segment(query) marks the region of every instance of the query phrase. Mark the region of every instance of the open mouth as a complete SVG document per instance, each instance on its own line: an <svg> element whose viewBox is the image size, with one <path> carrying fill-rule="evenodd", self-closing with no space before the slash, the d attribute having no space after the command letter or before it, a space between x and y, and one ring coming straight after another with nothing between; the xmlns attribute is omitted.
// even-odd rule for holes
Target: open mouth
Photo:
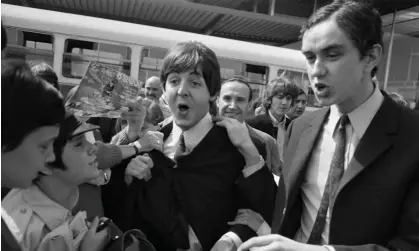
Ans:
<svg viewBox="0 0 419 251"><path fill-rule="evenodd" d="M185 104L178 104L178 106L177 107L180 112L187 112L189 110L189 106Z"/></svg>
<svg viewBox="0 0 419 251"><path fill-rule="evenodd" d="M98 163L96 159L96 158L91 162L88 164L91 166L98 165Z"/></svg>
<svg viewBox="0 0 419 251"><path fill-rule="evenodd" d="M315 86L317 90L321 92L322 91L326 89L327 87L327 85L320 83L316 83Z"/></svg>

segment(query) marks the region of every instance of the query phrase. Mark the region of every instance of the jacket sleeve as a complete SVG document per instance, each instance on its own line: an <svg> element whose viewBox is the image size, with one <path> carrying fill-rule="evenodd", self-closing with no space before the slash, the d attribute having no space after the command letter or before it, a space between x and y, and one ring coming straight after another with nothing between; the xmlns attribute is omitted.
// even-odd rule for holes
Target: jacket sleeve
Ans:
<svg viewBox="0 0 419 251"><path fill-rule="evenodd" d="M96 142L97 146L97 151L96 153L99 166L98 168L102 170L110 168L122 162L122 154L120 149L117 145L111 144L105 144L102 142L98 141Z"/></svg>

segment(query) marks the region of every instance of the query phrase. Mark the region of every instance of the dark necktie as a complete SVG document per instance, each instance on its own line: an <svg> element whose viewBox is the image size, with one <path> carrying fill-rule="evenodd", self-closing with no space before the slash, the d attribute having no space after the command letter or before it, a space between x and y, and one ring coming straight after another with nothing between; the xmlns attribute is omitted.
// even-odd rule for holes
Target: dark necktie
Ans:
<svg viewBox="0 0 419 251"><path fill-rule="evenodd" d="M346 132L345 128L349 120L347 115L341 115L340 121L338 129L336 135L336 144L325 188L315 222L307 243L317 245L321 244L321 237L325 227L326 221L326 217L329 207L329 205L333 205L339 184L344 172L345 151L346 141Z"/></svg>
<svg viewBox="0 0 419 251"><path fill-rule="evenodd" d="M185 142L184 133L182 132L177 143L176 147L176 151L174 156L174 160L176 160L181 156L185 155L186 151L186 146Z"/></svg>

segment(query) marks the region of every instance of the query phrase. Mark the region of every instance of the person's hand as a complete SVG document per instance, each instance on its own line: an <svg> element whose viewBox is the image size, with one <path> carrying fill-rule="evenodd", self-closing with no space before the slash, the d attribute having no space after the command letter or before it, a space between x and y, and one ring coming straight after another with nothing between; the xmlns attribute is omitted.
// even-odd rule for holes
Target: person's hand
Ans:
<svg viewBox="0 0 419 251"><path fill-rule="evenodd" d="M96 232L98 227L99 221L98 217L95 217L92 223L90 224L89 229L85 235L81 243L80 250L81 251L102 251L107 244L108 244L109 240L108 228L106 228L99 232Z"/></svg>
<svg viewBox="0 0 419 251"><path fill-rule="evenodd" d="M235 225L240 224L249 226L253 231L257 232L262 224L265 222L262 216L252 210L248 209L239 209L236 217L234 221L230 222L227 223L230 225Z"/></svg>
<svg viewBox="0 0 419 251"><path fill-rule="evenodd" d="M125 104L128 108L128 112L127 110L122 111L121 114L121 119L126 120L127 122L127 132L128 138L131 142L132 141L136 139L140 136L141 129L144 123L144 120L146 116L146 109L143 103L144 102L146 102L140 97L138 97L135 102L130 102L130 101Z"/></svg>
<svg viewBox="0 0 419 251"><path fill-rule="evenodd" d="M210 251L236 251L237 249L237 248L233 240L228 237L224 236L219 240L217 241Z"/></svg>
<svg viewBox="0 0 419 251"><path fill-rule="evenodd" d="M104 170L100 170L101 172L100 176L94 179L88 181L87 183L90 184L98 186L102 186L108 183L110 179L112 173L110 168Z"/></svg>
<svg viewBox="0 0 419 251"><path fill-rule="evenodd" d="M326 247L322 246L318 246L301 243L295 241L277 234L268 235L252 238L242 244L238 249L238 251L248 251L246 250L255 251L261 250L266 251L276 251L280 250L293 251L329 251Z"/></svg>
<svg viewBox="0 0 419 251"><path fill-rule="evenodd" d="M229 138L233 145L236 146L239 151L243 156L245 158L246 166L249 167L253 166L260 162L260 156L258 151L256 147L250 137L249 130L246 124L241 122L236 119L223 117L221 116L213 117L213 121L215 121L217 125L226 128Z"/></svg>
<svg viewBox="0 0 419 251"><path fill-rule="evenodd" d="M155 149L162 152L163 150L163 133L155 131L149 131L146 133L138 140L137 141L139 145L140 146L138 150L141 152L147 152L152 150Z"/></svg>
<svg viewBox="0 0 419 251"><path fill-rule="evenodd" d="M132 159L128 165L125 171L126 176L125 179L126 183L127 181L127 185L131 184L132 180L132 176L138 179L143 179L147 181L152 177L151 170L151 169L154 165L153 161L152 160L148 155L149 154L144 154L143 156L139 155Z"/></svg>
<svg viewBox="0 0 419 251"><path fill-rule="evenodd" d="M215 121L217 125L226 128L229 137L231 142L235 146L239 149L241 149L248 145L252 142L250 137L248 128L246 124L241 122L236 119L219 116L215 116L217 117L213 117L213 121Z"/></svg>

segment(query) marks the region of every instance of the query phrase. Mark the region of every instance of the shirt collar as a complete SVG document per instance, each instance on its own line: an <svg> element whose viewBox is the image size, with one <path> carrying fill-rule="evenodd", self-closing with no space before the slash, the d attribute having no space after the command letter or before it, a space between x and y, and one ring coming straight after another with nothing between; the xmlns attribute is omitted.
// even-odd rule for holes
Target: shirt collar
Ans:
<svg viewBox="0 0 419 251"><path fill-rule="evenodd" d="M211 115L208 112L195 126L185 131L183 131L185 142L186 147L189 151L190 150L196 146L206 135L209 132L213 126ZM182 129L176 125L177 124L173 122L172 137L178 139L182 133Z"/></svg>
<svg viewBox="0 0 419 251"><path fill-rule="evenodd" d="M70 210L65 208L54 201L47 196L35 185L27 189L23 190L23 198L26 202L31 208L42 220L51 231L56 228L65 222L71 214ZM77 205L79 195L79 191L77 187L73 193L70 197L72 208Z"/></svg>
<svg viewBox="0 0 419 251"><path fill-rule="evenodd" d="M362 104L348 114L349 120L354 129L354 131L359 139L364 135L368 127L381 105L384 99L383 95L378 87L378 85L374 84L374 91L372 95ZM336 105L332 105L330 111L329 120L330 124L336 128L338 120L342 114L337 109Z"/></svg>

